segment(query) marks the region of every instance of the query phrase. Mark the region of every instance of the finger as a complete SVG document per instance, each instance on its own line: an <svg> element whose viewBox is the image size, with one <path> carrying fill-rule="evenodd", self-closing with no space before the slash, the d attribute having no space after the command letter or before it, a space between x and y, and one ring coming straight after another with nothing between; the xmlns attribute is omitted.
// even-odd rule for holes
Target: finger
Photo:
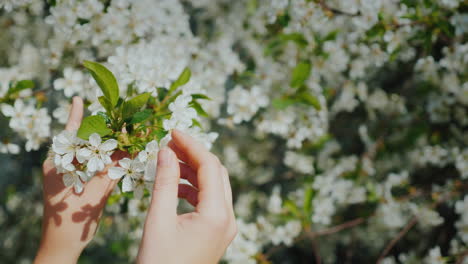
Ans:
<svg viewBox="0 0 468 264"><path fill-rule="evenodd" d="M72 105L69 116L68 121L66 125L65 130L71 131L78 130L81 124L81 123L83 116L83 101L80 97L76 96L72 98Z"/></svg>
<svg viewBox="0 0 468 264"><path fill-rule="evenodd" d="M198 203L198 190L192 186L187 184L179 184L178 189L178 197L187 200L192 206L196 207Z"/></svg>
<svg viewBox="0 0 468 264"><path fill-rule="evenodd" d="M180 176L182 179L186 179L189 182L194 186L198 188L198 183L196 170L195 172L191 167L184 163L179 162L180 170Z"/></svg>
<svg viewBox="0 0 468 264"><path fill-rule="evenodd" d="M164 218L173 221L172 217L177 217L178 192L178 188L180 176L180 168L175 154L171 149L164 147L158 152L157 172L153 189L153 195L150 207L150 214L151 216Z"/></svg>
<svg viewBox="0 0 468 264"><path fill-rule="evenodd" d="M188 156L181 150L177 147L175 143L172 140L166 145L173 150L179 160L185 163L189 166L191 166L187 164L188 160Z"/></svg>
<svg viewBox="0 0 468 264"><path fill-rule="evenodd" d="M92 177L86 184L82 193L86 200L93 204L100 204L101 208L105 206L108 198L114 189L118 182L118 180L113 180L108 177L107 174L99 174ZM78 194L79 196L82 194Z"/></svg>
<svg viewBox="0 0 468 264"><path fill-rule="evenodd" d="M228 215L230 219L230 223L227 229L228 230L228 234L230 234L230 238L229 243L233 240L237 232L236 221L233 206L232 191L229 176L228 170L223 166L221 166L222 176L224 186Z"/></svg>
<svg viewBox="0 0 468 264"><path fill-rule="evenodd" d="M87 196L89 195L89 200L92 201L97 200L101 197L108 197L114 189L117 184L119 180L114 180L110 178L107 174L109 168L117 166L118 161L126 157L128 157L128 153L121 151L115 151L111 157L113 162L107 166L103 171L98 173L89 180L86 184L84 190Z"/></svg>
<svg viewBox="0 0 468 264"><path fill-rule="evenodd" d="M179 159L187 163L191 167L196 170L201 166L214 160L216 157L211 153L200 143L194 139L190 136L177 130L172 130L172 140L169 145L174 151Z"/></svg>
<svg viewBox="0 0 468 264"><path fill-rule="evenodd" d="M221 170L222 175L224 190L225 196L227 205L229 210L233 210L233 206L232 191L229 176L227 169L223 166L222 165Z"/></svg>
<svg viewBox="0 0 468 264"><path fill-rule="evenodd" d="M199 201L197 211L201 212L206 211L214 214L226 206L224 194L224 189L221 176L221 170L219 160L202 145L191 137L179 131L175 130L172 133L172 139L178 154L185 158L185 162L192 168L197 171L197 180L199 192Z"/></svg>
<svg viewBox="0 0 468 264"><path fill-rule="evenodd" d="M46 177L51 174L52 174L53 170L55 170L55 166L51 158L48 158L44 161L43 166L43 173L44 177Z"/></svg>

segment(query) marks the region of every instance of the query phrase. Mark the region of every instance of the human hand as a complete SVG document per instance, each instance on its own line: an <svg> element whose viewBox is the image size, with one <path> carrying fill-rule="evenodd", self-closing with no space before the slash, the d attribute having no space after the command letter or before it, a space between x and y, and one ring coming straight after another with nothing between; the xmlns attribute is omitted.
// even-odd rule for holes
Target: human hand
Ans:
<svg viewBox="0 0 468 264"><path fill-rule="evenodd" d="M44 181L43 179L44 201L44 211L42 229L42 236L40 246L34 263L76 263L82 251L94 236L102 211L110 194L118 181L108 178L106 170L96 175L86 182L84 190L80 194L75 193L72 187L65 187L62 178L62 174L57 172L51 158L48 158L43 165ZM73 103L68 122L65 129L71 131L77 130L80 126L83 115L83 101L78 97L74 97ZM121 152L115 152L112 158L113 161L123 158L124 154Z"/></svg>
<svg viewBox="0 0 468 264"><path fill-rule="evenodd" d="M138 255L137 263L162 263L166 264L177 263L204 264L217 263L220 259L237 232L232 202L232 195L227 170L214 155L189 136L178 131L172 131L172 140L169 144L170 148L166 147L161 150L158 155L157 172L151 203L145 223L144 232ZM195 212L177 215L178 197L185 199L195 207ZM179 178L187 179L194 187L186 184L179 184ZM184 162L179 164L178 158Z"/></svg>

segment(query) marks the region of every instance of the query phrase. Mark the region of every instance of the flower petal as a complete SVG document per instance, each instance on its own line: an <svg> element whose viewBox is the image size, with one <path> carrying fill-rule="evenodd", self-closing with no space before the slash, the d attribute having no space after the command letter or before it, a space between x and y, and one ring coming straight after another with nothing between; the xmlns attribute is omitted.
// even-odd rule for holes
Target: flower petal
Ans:
<svg viewBox="0 0 468 264"><path fill-rule="evenodd" d="M101 171L103 168L104 170L104 164L99 158L95 157L94 157L90 159L87 165L88 171L92 172Z"/></svg>
<svg viewBox="0 0 468 264"><path fill-rule="evenodd" d="M86 160L90 159L92 155L92 151L90 149L86 148L81 148L83 149L78 150L77 155L77 159L80 163L84 163Z"/></svg>
<svg viewBox="0 0 468 264"><path fill-rule="evenodd" d="M82 192L84 188L82 187L84 187L83 183L79 180L77 179L76 183L75 181L74 189L76 193L80 193Z"/></svg>
<svg viewBox="0 0 468 264"><path fill-rule="evenodd" d="M63 182L66 187L72 186L75 182L74 176L70 173L65 173L67 174L64 174L62 178Z"/></svg>
<svg viewBox="0 0 468 264"><path fill-rule="evenodd" d="M159 146L157 141L156 140L152 140L154 141L149 142L146 146L145 148L146 152L150 153L154 153L158 151L159 150Z"/></svg>
<svg viewBox="0 0 468 264"><path fill-rule="evenodd" d="M133 170L137 172L143 172L145 169L145 164L137 160L134 160L131 165Z"/></svg>
<svg viewBox="0 0 468 264"><path fill-rule="evenodd" d="M118 144L117 140L113 139L110 139L106 141L98 148L102 151L111 151L117 148Z"/></svg>
<svg viewBox="0 0 468 264"><path fill-rule="evenodd" d="M122 182L122 191L124 192L128 192L133 190L133 183L131 177L127 176L125 177L124 178Z"/></svg>
<svg viewBox="0 0 468 264"><path fill-rule="evenodd" d="M151 160L147 162L145 170L144 179L150 181L154 181L157 171L157 160L155 159L156 160Z"/></svg>
<svg viewBox="0 0 468 264"><path fill-rule="evenodd" d="M62 157L61 155L55 155L54 158L54 165L57 166L61 166L62 162L61 163Z"/></svg>
<svg viewBox="0 0 468 264"><path fill-rule="evenodd" d="M68 164L64 164L63 166L63 170L64 169L68 171L72 171L71 172L76 170L75 166L73 164L69 163Z"/></svg>
<svg viewBox="0 0 468 264"><path fill-rule="evenodd" d="M90 135L89 140L90 144L95 147L99 147L99 145L100 145L102 141L101 142L101 138L98 133L94 133Z"/></svg>
<svg viewBox="0 0 468 264"><path fill-rule="evenodd" d="M100 157L104 164L110 164L112 163L112 159L111 159L110 155L105 155L101 154Z"/></svg>
<svg viewBox="0 0 468 264"><path fill-rule="evenodd" d="M135 186L134 191L134 198L139 199L141 199L143 196L144 192L144 188L143 184L137 184L139 185Z"/></svg>
<svg viewBox="0 0 468 264"><path fill-rule="evenodd" d="M68 164L72 163L72 162L74 158L74 153L69 153L65 154L62 158L61 162L64 167Z"/></svg>
<svg viewBox="0 0 468 264"><path fill-rule="evenodd" d="M8 117L12 117L15 113L15 109L11 106L6 104L2 104L1 109L2 113L6 116Z"/></svg>
<svg viewBox="0 0 468 264"><path fill-rule="evenodd" d="M147 152L146 151L142 151L137 155L137 159L141 162L145 162L147 160L148 156Z"/></svg>
<svg viewBox="0 0 468 264"><path fill-rule="evenodd" d="M87 182L89 179L90 178L88 174L82 171L76 171L77 174L83 182Z"/></svg>
<svg viewBox="0 0 468 264"><path fill-rule="evenodd" d="M115 180L120 178L126 174L126 170L122 168L118 167L110 167L108 171L108 177Z"/></svg>
<svg viewBox="0 0 468 264"><path fill-rule="evenodd" d="M168 145L168 144L172 139L171 133L168 133L165 137L161 139L159 143L161 147L164 147Z"/></svg>
<svg viewBox="0 0 468 264"><path fill-rule="evenodd" d="M129 169L131 165L132 161L132 160L128 158L124 158L120 160L119 163L119 164L122 168Z"/></svg>

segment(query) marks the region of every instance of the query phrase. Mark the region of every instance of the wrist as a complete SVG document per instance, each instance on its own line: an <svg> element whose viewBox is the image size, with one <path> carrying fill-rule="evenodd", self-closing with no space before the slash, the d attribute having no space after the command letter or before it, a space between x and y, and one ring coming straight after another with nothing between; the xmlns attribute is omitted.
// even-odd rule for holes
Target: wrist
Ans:
<svg viewBox="0 0 468 264"><path fill-rule="evenodd" d="M70 248L64 248L63 245L59 246L54 243L49 242L45 241L40 243L40 245L33 264L40 264L45 263L49 264L70 263L77 263L79 257L81 253L81 250Z"/></svg>
<svg viewBox="0 0 468 264"><path fill-rule="evenodd" d="M63 235L57 234L54 229L44 228L41 239L34 263L35 264L49 263L53 264L58 263L77 263L79 257L84 248L85 247L78 243L76 243L68 237L63 237Z"/></svg>

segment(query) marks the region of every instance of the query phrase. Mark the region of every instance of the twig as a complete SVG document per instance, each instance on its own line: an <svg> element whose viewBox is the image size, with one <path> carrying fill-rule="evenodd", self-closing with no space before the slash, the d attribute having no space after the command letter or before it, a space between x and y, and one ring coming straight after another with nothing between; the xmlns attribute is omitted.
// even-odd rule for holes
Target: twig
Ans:
<svg viewBox="0 0 468 264"><path fill-rule="evenodd" d="M341 231L358 225L366 221L366 219L361 217L360 217L333 227L320 231L315 232L309 231L308 231L304 233L300 236L296 238L294 242L298 242L301 241L306 238L309 238L313 240L314 238L320 236L333 234ZM280 248L280 246L270 248L265 254L267 258L270 256Z"/></svg>
<svg viewBox="0 0 468 264"><path fill-rule="evenodd" d="M317 264L321 264L321 259L318 247L317 246L316 241L314 239L311 241L312 245L313 253L315 257L315 263Z"/></svg>
<svg viewBox="0 0 468 264"><path fill-rule="evenodd" d="M314 237L317 236L328 235L336 233L341 231L358 225L362 223L367 219L361 217L355 219L336 226L320 231L314 232L309 235Z"/></svg>
<svg viewBox="0 0 468 264"><path fill-rule="evenodd" d="M407 224L387 246L383 251L378 259L376 263L378 264L382 263L381 262L385 257L391 250L396 244L399 240L401 240L408 232L418 221L418 220L417 216L413 216L413 217Z"/></svg>
<svg viewBox="0 0 468 264"><path fill-rule="evenodd" d="M357 16L358 14L359 13L354 14L345 12L341 10L339 10L335 8L333 8L327 5L324 0L320 0L315 2L322 7L326 11L337 14L351 16Z"/></svg>

